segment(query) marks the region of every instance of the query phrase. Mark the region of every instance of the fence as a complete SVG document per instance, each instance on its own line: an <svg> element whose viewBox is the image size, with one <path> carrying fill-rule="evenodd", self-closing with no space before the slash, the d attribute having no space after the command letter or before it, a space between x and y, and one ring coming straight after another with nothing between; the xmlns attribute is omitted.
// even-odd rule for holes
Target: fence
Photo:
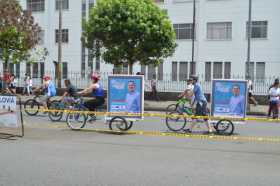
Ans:
<svg viewBox="0 0 280 186"><path fill-rule="evenodd" d="M160 76L160 79L157 79L157 90L160 92L181 92L185 90L186 86L186 81L183 79L175 81L172 80L172 74L164 74ZM267 77L263 79L257 79L253 81L254 94L259 95L266 95L269 87L274 81L276 77ZM67 78L71 80L72 84L81 89L85 88L89 85L91 81L89 76L83 77L80 72L67 72ZM205 93L211 93L211 85L212 87L211 79L202 75L198 75L199 77L199 81L204 90ZM112 75L112 73L100 73L101 77L101 81L105 89L107 89L107 85L108 75ZM24 80L25 72L21 72L19 78L17 78L18 86L24 86ZM42 82L42 77L33 77L33 86L39 86ZM145 76L145 91L151 91L150 80L146 79L149 78ZM244 76L238 75L231 75L231 79L238 79L245 80ZM48 72L45 72L45 74L49 74L53 77L55 77L53 70ZM62 81L62 87L64 84Z"/></svg>

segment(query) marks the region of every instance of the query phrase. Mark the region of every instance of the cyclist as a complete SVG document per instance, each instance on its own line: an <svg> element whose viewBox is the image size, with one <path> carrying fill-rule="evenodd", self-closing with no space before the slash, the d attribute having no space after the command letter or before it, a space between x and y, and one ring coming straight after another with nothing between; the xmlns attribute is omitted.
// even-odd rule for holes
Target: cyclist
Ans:
<svg viewBox="0 0 280 186"><path fill-rule="evenodd" d="M44 109L47 109L48 101L49 103L50 98L56 96L56 88L54 84L51 80L51 76L47 75L46 74L43 78L43 85L42 85L35 89L35 91L37 91L42 90L44 95L40 98L41 103L42 102Z"/></svg>
<svg viewBox="0 0 280 186"><path fill-rule="evenodd" d="M201 86L198 82L198 77L193 75L191 78L193 80L194 86L193 90L194 96L194 100L196 103L196 108L195 112L196 116L207 116L207 100L204 94ZM204 119L205 122L208 129L208 133L212 133L213 132L212 128L208 119ZM193 122L190 127L190 128L185 131L191 133L193 128L195 124L195 122Z"/></svg>
<svg viewBox="0 0 280 186"><path fill-rule="evenodd" d="M75 86L73 85L72 84L70 80L69 79L66 79L65 78L64 83L66 87L66 89L60 100L66 102L66 103L70 103L74 102L77 98L78 97L77 92L77 90Z"/></svg>
<svg viewBox="0 0 280 186"><path fill-rule="evenodd" d="M96 107L99 106L103 105L105 102L105 97L104 90L101 84L100 82L99 84L100 77L98 74L94 73L91 76L92 83L91 84L89 87L79 92L78 91L78 95L82 95L91 94L92 99L89 100L85 102L85 106L91 111L95 111Z"/></svg>

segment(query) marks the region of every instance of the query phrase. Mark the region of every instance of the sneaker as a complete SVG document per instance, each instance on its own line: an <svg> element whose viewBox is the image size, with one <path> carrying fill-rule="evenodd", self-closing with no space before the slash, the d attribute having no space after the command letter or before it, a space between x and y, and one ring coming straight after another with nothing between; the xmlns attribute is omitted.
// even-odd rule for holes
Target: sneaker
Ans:
<svg viewBox="0 0 280 186"><path fill-rule="evenodd" d="M186 133L191 133L193 132L189 129L184 129L182 130Z"/></svg>

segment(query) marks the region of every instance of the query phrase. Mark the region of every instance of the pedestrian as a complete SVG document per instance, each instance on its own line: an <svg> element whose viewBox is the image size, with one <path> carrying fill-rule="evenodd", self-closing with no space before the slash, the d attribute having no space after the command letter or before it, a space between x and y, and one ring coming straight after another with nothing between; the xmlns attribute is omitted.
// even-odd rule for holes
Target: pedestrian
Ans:
<svg viewBox="0 0 280 186"><path fill-rule="evenodd" d="M275 79L274 83L270 89L269 90L269 104L268 117L272 116L271 115L271 112L275 113L273 115L273 119L278 118L279 110L279 100L280 92L279 83L279 79Z"/></svg>
<svg viewBox="0 0 280 186"><path fill-rule="evenodd" d="M26 73L24 79L24 84L25 82L23 94L25 94L29 96L32 92L32 80L30 76L28 76L30 75Z"/></svg>
<svg viewBox="0 0 280 186"><path fill-rule="evenodd" d="M10 93L12 94L16 94L16 85L17 81L16 83L16 78L14 74L11 74L9 81L9 87L8 85Z"/></svg>
<svg viewBox="0 0 280 186"><path fill-rule="evenodd" d="M251 100L255 106L258 104L258 103L254 97L253 94L253 84L251 80L248 80L248 92L249 102Z"/></svg>
<svg viewBox="0 0 280 186"><path fill-rule="evenodd" d="M154 100L159 101L160 100L158 95L157 92L157 84L156 75L154 74L152 79L151 82L151 91L152 89L151 95Z"/></svg>

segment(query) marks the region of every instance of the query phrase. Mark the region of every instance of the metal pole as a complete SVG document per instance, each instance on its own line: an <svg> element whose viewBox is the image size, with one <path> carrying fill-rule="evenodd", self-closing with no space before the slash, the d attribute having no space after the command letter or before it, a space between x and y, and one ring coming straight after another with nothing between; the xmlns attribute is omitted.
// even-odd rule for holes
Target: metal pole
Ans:
<svg viewBox="0 0 280 186"><path fill-rule="evenodd" d="M191 73L192 76L194 72L194 48L195 36L195 32L196 16L196 0L193 0L193 17L192 32L192 58L191 63L192 61L191 70L192 75Z"/></svg>
<svg viewBox="0 0 280 186"><path fill-rule="evenodd" d="M246 70L246 77L244 77L249 79L253 77L250 77L250 71L249 73L250 64L251 58L250 60L251 50L251 40L252 26L252 22L251 18L252 12L252 0L249 0L249 8L248 23L248 31L247 38L248 44L247 53Z"/></svg>
<svg viewBox="0 0 280 186"><path fill-rule="evenodd" d="M58 82L57 84L58 88L61 88L61 72L62 56L62 0L60 0L59 7L59 27L58 34L59 32L58 45L58 57L57 70L58 72L57 71L58 78L57 76Z"/></svg>

